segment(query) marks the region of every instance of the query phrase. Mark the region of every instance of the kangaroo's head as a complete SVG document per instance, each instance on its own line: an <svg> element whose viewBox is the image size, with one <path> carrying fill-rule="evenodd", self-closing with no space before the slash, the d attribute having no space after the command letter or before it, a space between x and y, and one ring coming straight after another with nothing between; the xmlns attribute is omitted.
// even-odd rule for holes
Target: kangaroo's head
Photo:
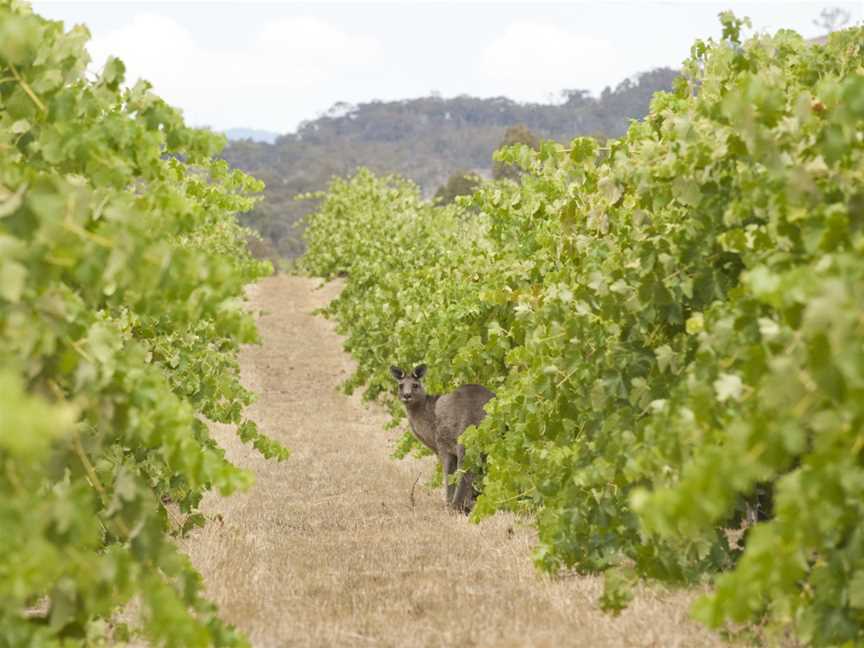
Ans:
<svg viewBox="0 0 864 648"><path fill-rule="evenodd" d="M398 383L398 395L400 400L407 406L421 401L425 398L426 394L421 381L426 372L426 366L422 364L414 368L412 372L408 374L400 368L395 366L390 367L391 374Z"/></svg>

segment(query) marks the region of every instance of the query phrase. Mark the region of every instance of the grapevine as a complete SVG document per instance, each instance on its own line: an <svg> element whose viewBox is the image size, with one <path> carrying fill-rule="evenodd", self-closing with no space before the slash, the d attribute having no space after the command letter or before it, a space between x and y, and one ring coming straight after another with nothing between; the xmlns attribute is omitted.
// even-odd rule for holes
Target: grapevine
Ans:
<svg viewBox="0 0 864 648"><path fill-rule="evenodd" d="M473 197L444 208L431 206L409 182L361 171L351 179L334 181L308 226L305 268L320 277L347 275L347 286L326 312L336 319L359 366L346 388L364 387L367 399L392 392L387 367L426 361L430 391L442 392L469 381L484 384L497 393L485 422L462 438L484 476L475 521L504 508L533 516L540 536L534 559L542 569L607 573L603 605L615 611L628 601L627 588L637 576L684 584L711 580L714 588L693 609L697 617L715 627L750 621L774 639L791 633L812 646L864 645L864 435L864 318L864 28L846 29L818 46L787 30L742 40L743 21L725 12L722 40L696 41L674 92L656 94L649 115L601 153L591 138L502 150L496 159L523 168L521 179L485 183ZM729 540L734 530L745 530L741 541Z"/></svg>
<svg viewBox="0 0 864 648"><path fill-rule="evenodd" d="M202 580L171 539L204 522L197 507L207 489L227 494L249 485L252 476L230 464L209 434L205 419L235 425L239 435L269 457L284 458L288 452L242 416L253 396L240 385L236 354L240 345L258 339L254 323L243 303L243 287L270 271L245 252L245 233L232 216L253 206L248 194L261 189L260 183L212 159L224 142L220 136L186 127L179 112L157 97L145 81L124 89L124 63L110 58L96 79L88 79L87 30L40 18L24 2L0 1L0 499L0 646L90 644L122 641L140 631L154 644L169 646L246 645L244 637L218 619L215 607L202 596Z"/></svg>

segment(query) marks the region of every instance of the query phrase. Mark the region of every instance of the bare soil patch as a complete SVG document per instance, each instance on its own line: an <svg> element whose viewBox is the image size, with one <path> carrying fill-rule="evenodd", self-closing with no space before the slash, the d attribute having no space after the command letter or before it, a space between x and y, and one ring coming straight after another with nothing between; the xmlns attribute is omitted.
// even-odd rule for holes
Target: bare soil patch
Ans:
<svg viewBox="0 0 864 648"><path fill-rule="evenodd" d="M228 498L209 496L202 507L209 516L222 516L186 540L183 546L203 575L209 596L219 605L223 617L246 632L255 646L484 646L685 647L726 645L687 617L687 609L695 593L641 587L631 607L615 619L596 608L603 581L593 577L548 578L538 574L529 560L535 534L511 515L500 514L478 526L445 510L442 494L422 487L434 468L433 459L394 461L389 456L399 430L386 431L383 409L343 395L337 388L353 368L331 323L311 313L338 294L339 286L286 275L264 280L250 291L253 306L264 311L259 323L264 345L244 349L241 360L244 383L260 395L249 414L265 432L293 449L292 458L280 464L264 460L219 426L213 431L233 461L257 474L255 486L248 492ZM412 504L409 493L422 472Z"/></svg>

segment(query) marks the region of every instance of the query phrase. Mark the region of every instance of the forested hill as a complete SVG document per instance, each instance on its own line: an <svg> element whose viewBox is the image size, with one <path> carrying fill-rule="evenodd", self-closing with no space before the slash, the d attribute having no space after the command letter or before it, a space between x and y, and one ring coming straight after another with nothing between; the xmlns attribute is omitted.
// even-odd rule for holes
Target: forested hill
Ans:
<svg viewBox="0 0 864 648"><path fill-rule="evenodd" d="M312 203L294 201L295 194L323 189L332 176L349 174L361 164L379 172L397 172L417 182L429 196L456 171L472 170L486 176L491 172L491 154L500 144L508 127L523 124L539 138L566 141L578 135L622 136L631 120L645 117L653 92L670 89L677 72L665 67L626 80L593 98L586 91L564 91L565 101L558 104L523 104L503 97L483 99L463 95L449 100L434 96L391 102L375 101L359 105L335 104L326 114L301 124L296 133L281 136L272 144L247 140L230 142L223 155L231 164L255 175L266 183L265 199L247 219L282 256L296 256L301 250L294 223L312 208Z"/></svg>

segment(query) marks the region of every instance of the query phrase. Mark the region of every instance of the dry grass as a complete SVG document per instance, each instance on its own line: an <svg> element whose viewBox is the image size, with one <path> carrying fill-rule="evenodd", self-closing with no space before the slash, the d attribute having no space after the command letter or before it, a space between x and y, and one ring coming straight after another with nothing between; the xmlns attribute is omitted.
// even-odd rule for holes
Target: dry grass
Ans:
<svg viewBox="0 0 864 648"><path fill-rule="evenodd" d="M384 413L341 395L336 388L352 368L330 323L310 314L336 294L338 285L315 290L316 281L283 276L268 279L252 291L254 305L266 311L260 322L264 345L244 350L242 360L244 383L261 395L251 414L263 430L293 448L292 458L281 465L265 461L220 429L215 432L233 460L257 473L257 482L251 492L228 498L208 497L205 512L222 517L186 541L185 548L204 576L210 596L219 604L223 618L245 630L255 646L631 646L684 647L725 645L686 616L691 593L642 588L630 608L616 619L599 612L596 604L603 582L591 577L546 578L538 575L529 558L535 535L510 515L499 515L477 526L445 510L442 495L421 486L433 468L432 460L395 462L388 456L398 431L384 432ZM423 477L411 502L412 486L421 471Z"/></svg>

